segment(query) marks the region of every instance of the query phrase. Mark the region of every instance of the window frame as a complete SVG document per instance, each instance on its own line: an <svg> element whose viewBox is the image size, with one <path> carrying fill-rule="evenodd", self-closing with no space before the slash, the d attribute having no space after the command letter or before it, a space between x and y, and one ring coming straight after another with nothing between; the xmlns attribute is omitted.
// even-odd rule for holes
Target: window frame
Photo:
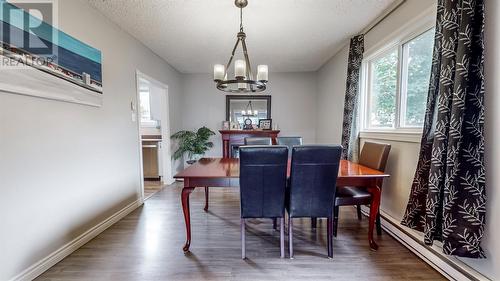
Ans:
<svg viewBox="0 0 500 281"><path fill-rule="evenodd" d="M360 91L361 95L360 100L361 104L360 109L360 128L363 136L368 136L372 133L379 135L401 134L416 135L421 135L423 127L419 126L404 126L404 116L406 109L405 100L402 95L407 86L407 79L403 79L404 75L407 75L408 58L404 59L404 45L428 31L435 28L435 20L434 13L427 11L418 18L401 27L374 46L366 51L362 62ZM371 101L371 96L372 62L392 51L397 48L398 58L397 71L395 115L393 127L378 128L369 126L370 122L369 118L370 112L369 106Z"/></svg>

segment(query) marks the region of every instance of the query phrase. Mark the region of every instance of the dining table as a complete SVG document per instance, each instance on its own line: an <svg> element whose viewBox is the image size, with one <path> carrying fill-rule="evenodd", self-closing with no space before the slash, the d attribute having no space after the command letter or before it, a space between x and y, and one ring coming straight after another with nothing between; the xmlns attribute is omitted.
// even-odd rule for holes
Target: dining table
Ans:
<svg viewBox="0 0 500 281"><path fill-rule="evenodd" d="M192 191L196 188L205 188L205 211L208 211L208 187L239 187L239 178L240 174L239 163L239 159L235 158L201 158L201 159L184 169L174 176L175 179L183 179L184 185L181 194L181 201L184 217L186 232L186 241L183 247L184 252L188 252L191 244L191 227L189 198ZM379 210L381 197L381 185L382 179L390 176L389 174L346 160L340 160L338 175L336 185L339 186L354 186L365 187L372 196L369 215L369 226L368 237L369 245L372 250L377 250L378 246L373 237L375 222ZM290 161L289 159L287 172L290 177Z"/></svg>

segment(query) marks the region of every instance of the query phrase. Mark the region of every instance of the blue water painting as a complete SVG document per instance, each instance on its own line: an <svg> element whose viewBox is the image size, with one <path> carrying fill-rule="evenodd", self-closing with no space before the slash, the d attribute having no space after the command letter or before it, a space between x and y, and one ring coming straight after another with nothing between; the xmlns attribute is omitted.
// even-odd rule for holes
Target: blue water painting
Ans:
<svg viewBox="0 0 500 281"><path fill-rule="evenodd" d="M24 63L98 93L102 93L102 75L101 52L94 48L55 28L49 24L42 21L12 4L8 3L4 0L0 0L0 54L8 57L12 59L23 61ZM33 29L32 26L36 26L36 30ZM25 23L29 20L29 24Z"/></svg>

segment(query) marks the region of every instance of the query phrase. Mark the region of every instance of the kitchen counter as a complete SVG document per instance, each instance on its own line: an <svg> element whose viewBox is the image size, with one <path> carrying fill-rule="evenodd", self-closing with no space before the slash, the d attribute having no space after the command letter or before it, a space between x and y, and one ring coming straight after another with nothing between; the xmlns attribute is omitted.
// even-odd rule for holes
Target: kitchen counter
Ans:
<svg viewBox="0 0 500 281"><path fill-rule="evenodd" d="M142 135L141 138L143 142L146 141L150 141L157 142L162 141L162 136L160 135Z"/></svg>

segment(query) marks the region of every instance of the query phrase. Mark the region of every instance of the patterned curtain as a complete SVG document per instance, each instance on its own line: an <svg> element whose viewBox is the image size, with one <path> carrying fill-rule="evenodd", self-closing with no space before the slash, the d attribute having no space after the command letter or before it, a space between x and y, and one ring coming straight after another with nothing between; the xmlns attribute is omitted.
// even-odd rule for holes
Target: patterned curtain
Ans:
<svg viewBox="0 0 500 281"><path fill-rule="evenodd" d="M358 135L359 133L358 123L360 77L360 72L364 49L364 35L359 35L351 38L349 51L348 64L345 99L343 120L342 143L343 148L342 155L342 159L346 159L357 162L358 157L359 143Z"/></svg>
<svg viewBox="0 0 500 281"><path fill-rule="evenodd" d="M413 183L409 200L402 224L425 233L425 244L432 245L434 240L442 241L444 254L465 257L480 258L485 256L480 244L484 231L486 206L484 148L484 78L483 74L484 50L483 32L484 28L484 0L438 0L438 6L434 53L426 116L419 160Z"/></svg>

